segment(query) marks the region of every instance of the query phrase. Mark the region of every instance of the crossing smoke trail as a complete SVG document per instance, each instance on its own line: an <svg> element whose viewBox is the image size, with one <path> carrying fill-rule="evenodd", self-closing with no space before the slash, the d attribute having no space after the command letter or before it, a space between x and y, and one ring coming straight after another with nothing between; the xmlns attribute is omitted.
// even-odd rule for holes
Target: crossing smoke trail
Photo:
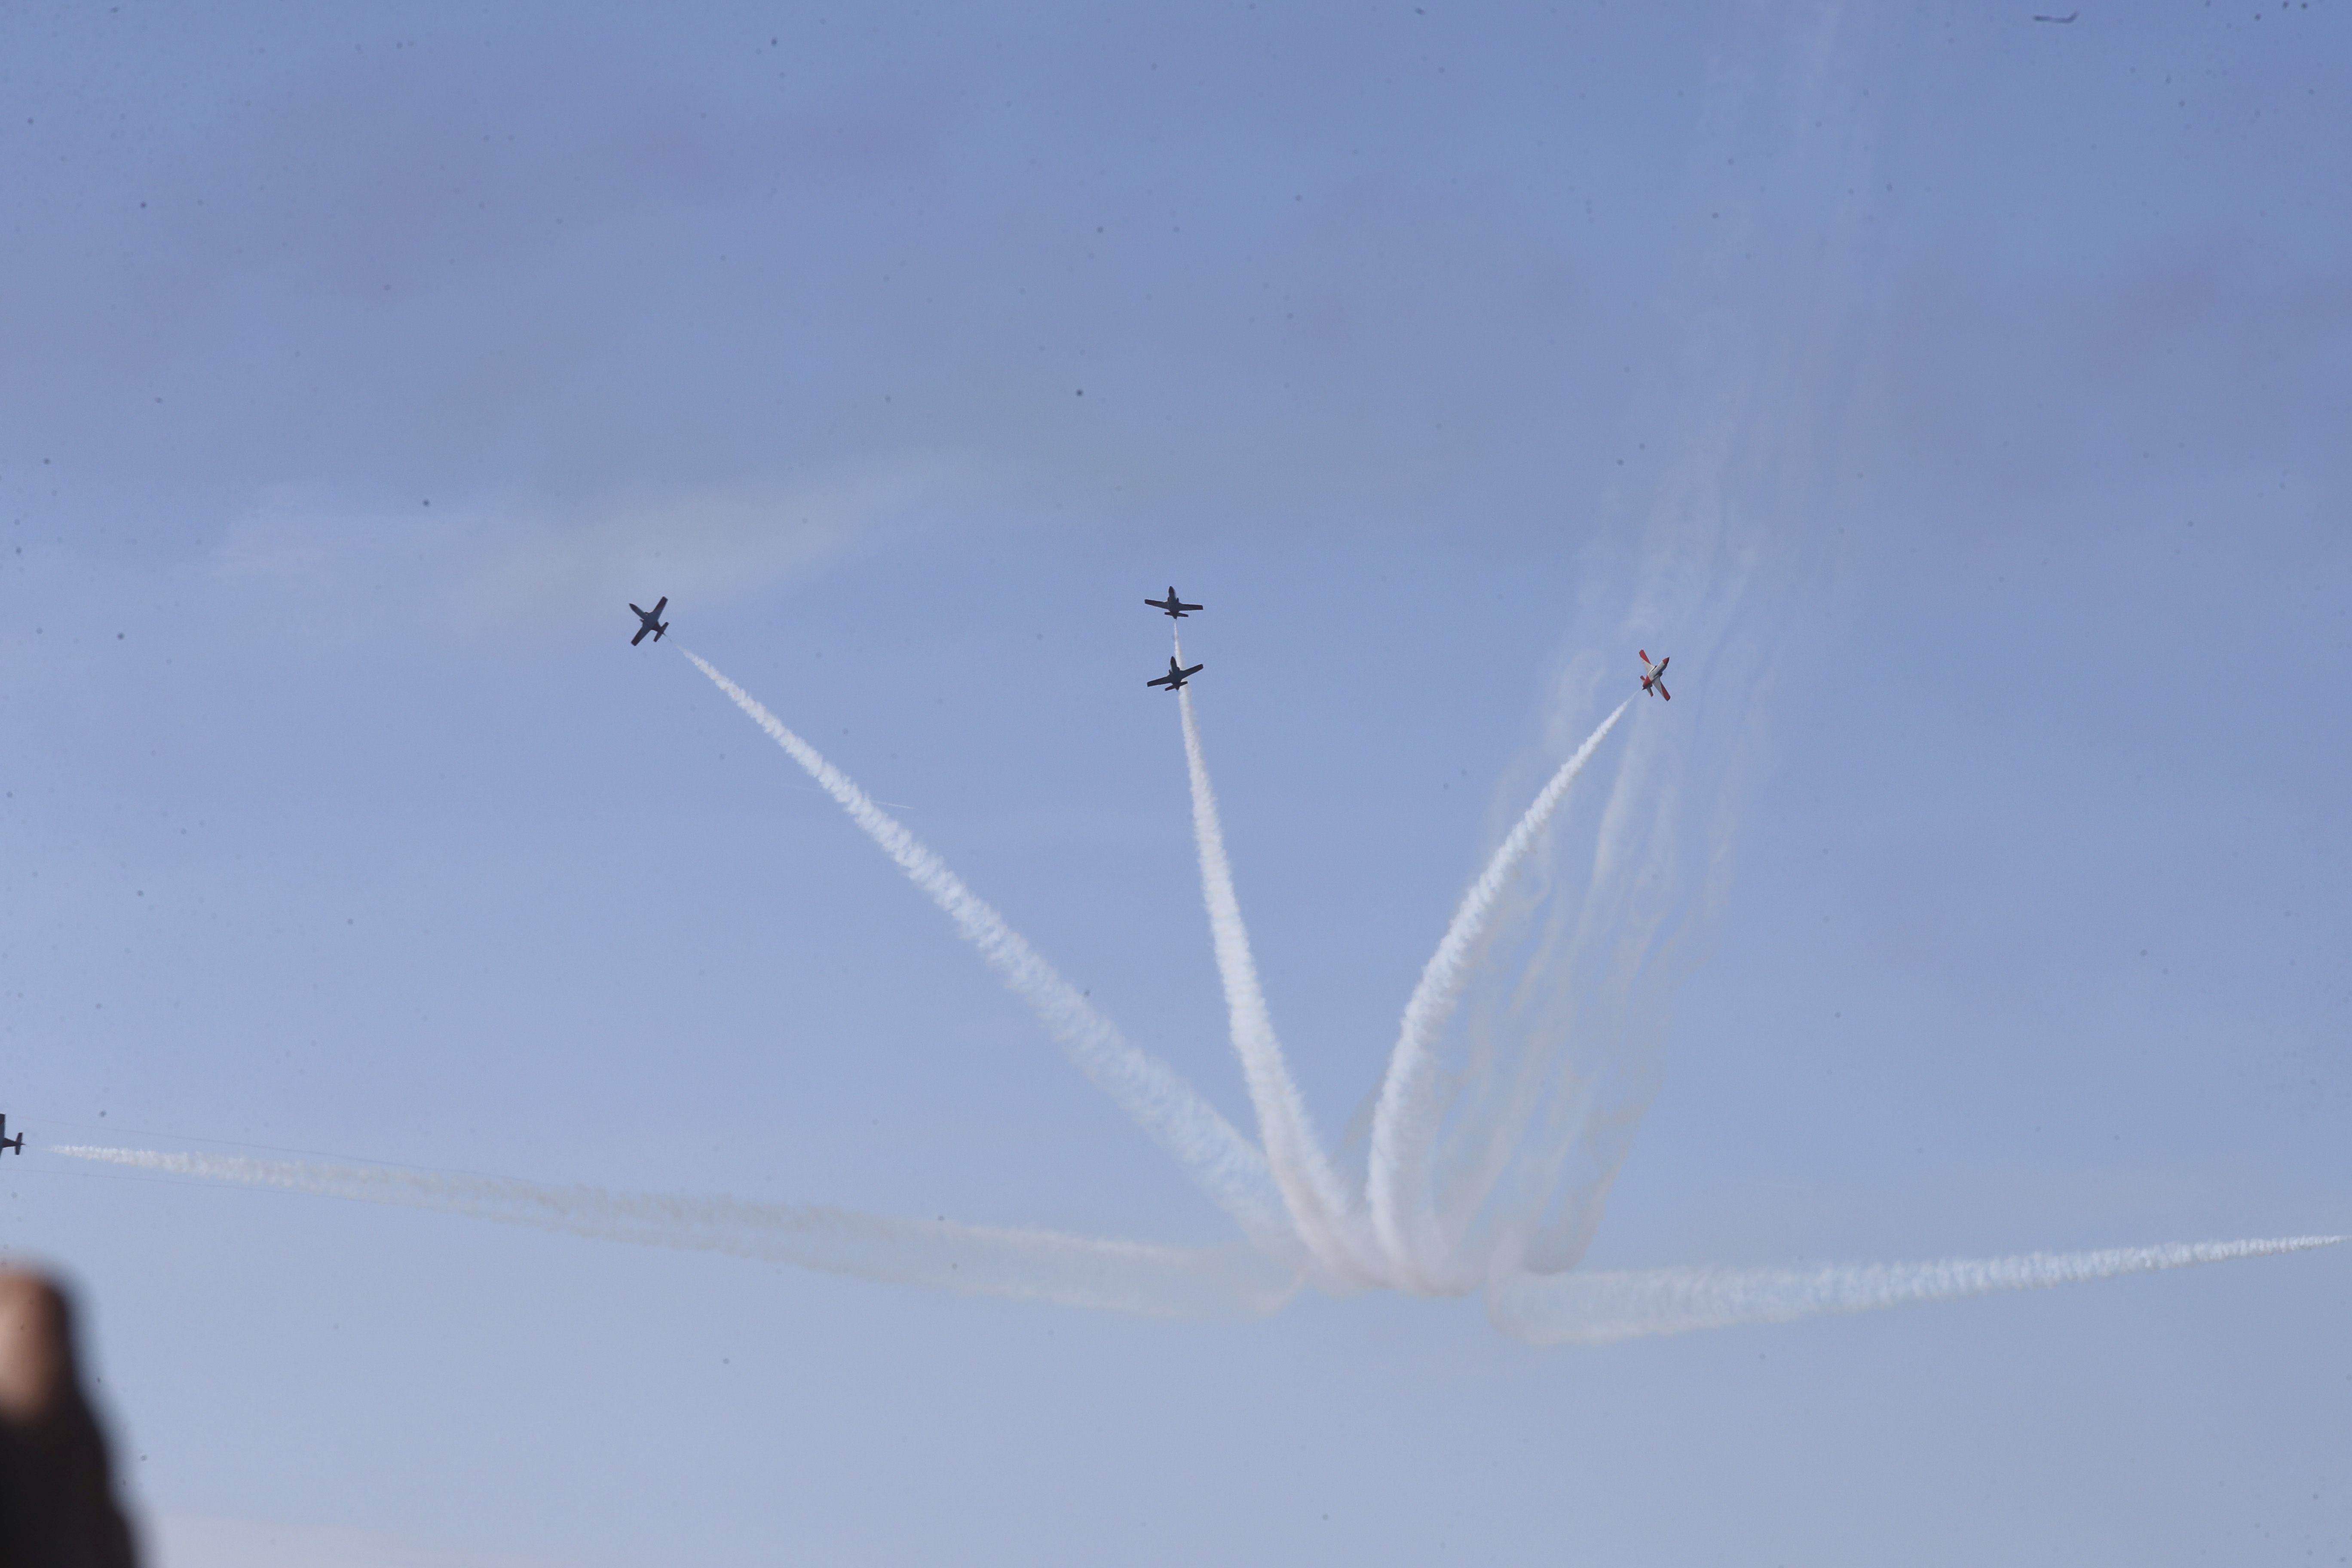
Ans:
<svg viewBox="0 0 2352 1568"><path fill-rule="evenodd" d="M1317 1135L1276 1036L1253 958L1233 879L1189 686L1177 689L1188 767L1197 849L1215 958L1227 1002L1233 1044L1240 1059L1273 1175L1289 1206L1293 1220L1329 1283L1366 1283L1384 1274ZM1174 644L1179 664L1181 658L1181 635Z"/></svg>
<svg viewBox="0 0 2352 1568"><path fill-rule="evenodd" d="M2037 1253L2003 1258L1884 1265L1829 1265L1807 1268L1680 1268L1642 1271L1542 1274L1506 1270L1488 1287L1489 1315L1503 1331L1533 1343L1587 1342L1790 1320L1821 1313L1865 1311L1905 1304L2098 1280L2130 1274L2308 1250L2339 1244L2344 1236L2315 1236L2230 1242L2180 1243L2055 1255Z"/></svg>
<svg viewBox="0 0 2352 1568"><path fill-rule="evenodd" d="M696 653L680 651L807 772L941 910L1015 994L1026 1001L1079 1068L1179 1161L1192 1179L1270 1257L1296 1259L1299 1240L1285 1211L1264 1155L1167 1067L1138 1049L934 855L855 784L753 698Z"/></svg>
<svg viewBox="0 0 2352 1568"><path fill-rule="evenodd" d="M635 1245L727 1254L888 1282L1158 1317L1256 1315L1278 1309L1295 1287L1289 1272L1245 1249L1170 1247L1045 1231L897 1219L824 1206L778 1205L661 1194L619 1194L584 1185L555 1187L492 1177L377 1166L338 1165L74 1144L51 1148L51 1153L161 1174L446 1213Z"/></svg>
<svg viewBox="0 0 2352 1568"><path fill-rule="evenodd" d="M1444 1107L1436 1085L1435 1045L1462 993L1472 957L1501 893L1528 858L1577 777L1632 703L1630 696L1611 712L1549 779L1465 895L1407 1003L1374 1113L1367 1184L1372 1224L1382 1248L1425 1288L1433 1289L1444 1261L1436 1230L1431 1180L1431 1155Z"/></svg>

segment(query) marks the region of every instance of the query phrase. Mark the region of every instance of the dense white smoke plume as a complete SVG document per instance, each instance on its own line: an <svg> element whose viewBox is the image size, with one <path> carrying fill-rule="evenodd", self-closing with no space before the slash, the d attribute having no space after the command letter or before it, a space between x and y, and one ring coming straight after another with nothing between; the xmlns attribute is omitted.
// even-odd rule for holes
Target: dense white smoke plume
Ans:
<svg viewBox="0 0 2352 1568"><path fill-rule="evenodd" d="M1549 780L1466 893L1407 1002L1371 1124L1367 1197L1378 1241L1423 1289L1444 1289L1451 1246L1439 1233L1430 1165L1444 1108L1436 1079L1436 1043L1460 996L1471 961L1486 934L1498 900L1550 825L1570 786L1632 703L1630 697L1612 711Z"/></svg>
<svg viewBox="0 0 2352 1568"><path fill-rule="evenodd" d="M638 1245L730 1254L890 1282L1162 1317L1266 1313L1282 1304L1295 1285L1289 1273L1246 1248L1172 1247L1022 1228L990 1227L877 1216L831 1207L751 1204L733 1200L613 1192L585 1185L549 1186L500 1178L381 1166L328 1164L69 1144L48 1152L78 1159L210 1182L431 1210Z"/></svg>
<svg viewBox="0 0 2352 1568"><path fill-rule="evenodd" d="M1232 1037L1259 1123L1273 1175L1289 1206L1292 1219L1328 1284L1385 1281L1387 1275L1359 1205L1350 1203L1319 1141L1283 1055L1260 984L1226 854L1213 787L1208 777L1191 688L1177 689L1187 762L1195 835L1213 951L1228 1007ZM1179 636L1175 649L1180 665L1183 654Z"/></svg>

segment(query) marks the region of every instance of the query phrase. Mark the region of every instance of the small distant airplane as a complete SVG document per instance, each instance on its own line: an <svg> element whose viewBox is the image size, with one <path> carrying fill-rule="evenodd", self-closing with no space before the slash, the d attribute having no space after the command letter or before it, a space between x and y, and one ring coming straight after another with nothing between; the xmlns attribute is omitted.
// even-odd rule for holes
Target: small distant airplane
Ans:
<svg viewBox="0 0 2352 1568"><path fill-rule="evenodd" d="M659 599L652 611L642 610L632 602L628 607L639 616L641 626L631 640L631 646L636 646L650 632L657 642L667 628L667 624L659 622L659 617L667 603L666 595Z"/></svg>
<svg viewBox="0 0 2352 1568"><path fill-rule="evenodd" d="M1663 657L1654 664L1650 661L1645 650L1638 650L1644 668L1644 673L1640 679L1641 689L1669 701L1672 696L1664 684L1663 678L1671 656Z"/></svg>
<svg viewBox="0 0 2352 1568"><path fill-rule="evenodd" d="M0 1152L12 1148L21 1155L23 1149L24 1136L21 1132L13 1139L5 1136L5 1115L0 1115Z"/></svg>
<svg viewBox="0 0 2352 1568"><path fill-rule="evenodd" d="M2079 9L2063 16L2038 14L2032 18L2038 23L2048 23L2063 25L2074 23L2079 16Z"/></svg>
<svg viewBox="0 0 2352 1568"><path fill-rule="evenodd" d="M1176 658L1172 656L1169 662L1169 674L1147 681L1147 687L1164 687L1172 692L1181 689L1189 679L1205 667L1200 663L1189 668L1180 668Z"/></svg>
<svg viewBox="0 0 2352 1568"><path fill-rule="evenodd" d="M1195 604L1187 604L1179 600L1172 585L1168 590L1167 598L1163 601L1145 599L1146 605L1160 610L1171 618L1186 618L1186 612L1201 610L1202 605Z"/></svg>

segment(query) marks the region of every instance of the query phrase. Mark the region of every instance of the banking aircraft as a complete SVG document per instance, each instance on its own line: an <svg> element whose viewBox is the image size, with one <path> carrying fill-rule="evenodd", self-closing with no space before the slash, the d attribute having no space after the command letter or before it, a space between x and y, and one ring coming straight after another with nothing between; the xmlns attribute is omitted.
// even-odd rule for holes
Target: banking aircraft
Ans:
<svg viewBox="0 0 2352 1568"><path fill-rule="evenodd" d="M1147 681L1148 687L1164 687L1172 692L1181 689L1189 679L1205 667L1198 664L1189 668L1180 668L1176 658L1172 656L1169 662L1169 674Z"/></svg>
<svg viewBox="0 0 2352 1568"><path fill-rule="evenodd" d="M20 1133L12 1140L5 1136L5 1115L0 1115L0 1151L13 1148L21 1155L23 1149L24 1135Z"/></svg>
<svg viewBox="0 0 2352 1568"><path fill-rule="evenodd" d="M1171 618L1186 618L1186 613L1202 609L1202 605L1195 604L1186 604L1179 600L1172 585L1168 590L1167 598L1163 601L1157 601L1147 598L1144 602L1150 606L1160 610Z"/></svg>
<svg viewBox="0 0 2352 1568"><path fill-rule="evenodd" d="M1645 671L1640 680L1642 689L1668 700L1672 699L1662 679L1671 657L1663 657L1654 664L1649 659L1645 650L1638 650Z"/></svg>
<svg viewBox="0 0 2352 1568"><path fill-rule="evenodd" d="M641 624L640 628L631 640L631 646L636 646L650 632L657 642L667 628L667 624L659 622L659 617L667 601L664 595L651 611L642 610L633 603L628 607L639 616Z"/></svg>

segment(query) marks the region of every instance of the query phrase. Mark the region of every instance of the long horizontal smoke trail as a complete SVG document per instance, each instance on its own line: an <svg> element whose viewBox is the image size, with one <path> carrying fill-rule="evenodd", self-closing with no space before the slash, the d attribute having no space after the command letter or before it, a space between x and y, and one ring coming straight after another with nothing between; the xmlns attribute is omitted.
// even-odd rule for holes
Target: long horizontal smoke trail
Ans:
<svg viewBox="0 0 2352 1568"><path fill-rule="evenodd" d="M1408 1001L1374 1112L1370 1135L1368 1194L1375 1235L1391 1257L1427 1282L1433 1280L1444 1263L1435 1232L1430 1161L1444 1107L1436 1089L1436 1044L1461 994L1468 972L1468 962L1504 889L1525 861L1580 772L1631 705L1631 697L1611 712L1547 783L1465 895Z"/></svg>
<svg viewBox="0 0 2352 1568"><path fill-rule="evenodd" d="M946 914L1013 991L1029 1005L1080 1068L1180 1162L1192 1180L1269 1256L1296 1258L1298 1244L1262 1152L1163 1064L1129 1044L1117 1029L933 854L847 777L752 697L694 652L683 654L804 769Z"/></svg>
<svg viewBox="0 0 2352 1568"><path fill-rule="evenodd" d="M723 1253L896 1283L1160 1317L1260 1314L1280 1306L1293 1289L1289 1275L1269 1261L1239 1247L1195 1248L1079 1237L1053 1232L896 1219L829 1207L777 1205L647 1194L619 1194L584 1185L554 1187L500 1178L377 1166L337 1165L96 1146L56 1146L48 1152L167 1175L435 1211L636 1245Z"/></svg>
<svg viewBox="0 0 2352 1568"><path fill-rule="evenodd" d="M1178 689L1198 855L1215 958L1227 1004L1232 1038L1242 1066L1275 1181L1289 1206L1292 1219L1315 1257L1339 1280L1379 1275L1365 1237L1356 1237L1345 1193L1317 1136L1272 1025L1238 902L1196 719L1192 690Z"/></svg>
<svg viewBox="0 0 2352 1568"><path fill-rule="evenodd" d="M2339 1244L2344 1236L2312 1236L2230 1242L2180 1243L2065 1254L2032 1254L2003 1258L1918 1263L1761 1268L1687 1268L1622 1272L1505 1273L1488 1286L1488 1310L1499 1328L1532 1343L1590 1342L1753 1323L1779 1322L1820 1313L1864 1311L1905 1304L2083 1282L2132 1274L2308 1250Z"/></svg>

